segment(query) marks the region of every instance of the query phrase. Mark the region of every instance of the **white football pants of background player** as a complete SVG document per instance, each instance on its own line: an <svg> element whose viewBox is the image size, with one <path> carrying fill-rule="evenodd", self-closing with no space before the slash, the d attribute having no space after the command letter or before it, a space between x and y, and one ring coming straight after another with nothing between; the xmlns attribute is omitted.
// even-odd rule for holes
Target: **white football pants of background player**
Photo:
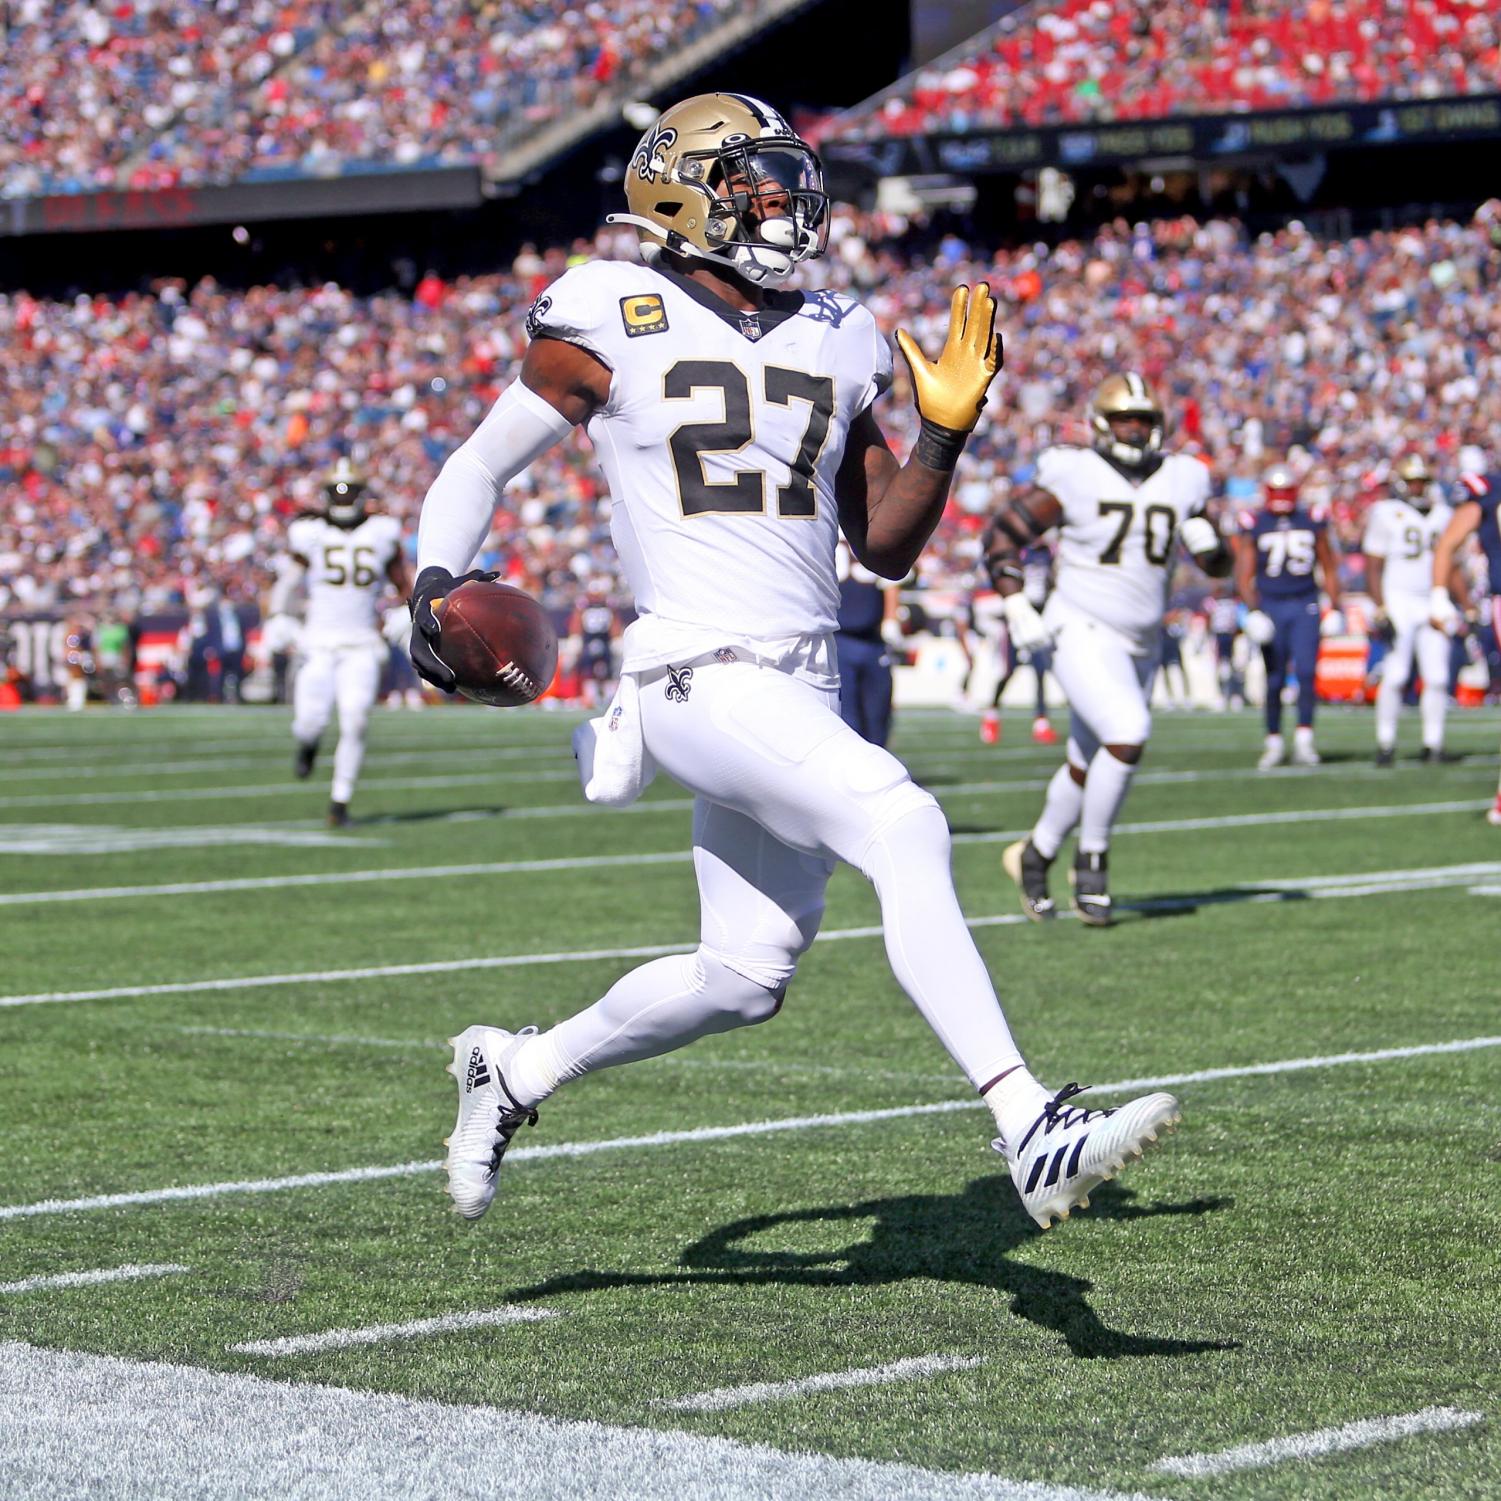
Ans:
<svg viewBox="0 0 1501 1501"><path fill-rule="evenodd" d="M1376 728L1378 748L1395 748L1403 695L1416 661L1423 685L1419 700L1423 747L1437 752L1443 748L1448 700L1450 638L1428 623L1428 600L1389 600L1389 614L1395 633L1393 643L1381 665L1381 675L1376 700Z"/></svg>
<svg viewBox="0 0 1501 1501"><path fill-rule="evenodd" d="M295 680L293 736L303 746L318 743L337 705L339 732L335 754L331 798L336 803L349 803L363 759L367 726L387 656L384 641L310 650L303 657Z"/></svg>
<svg viewBox="0 0 1501 1501"><path fill-rule="evenodd" d="M932 796L914 784L902 762L849 729L838 712L838 679L831 637L805 637L774 647L763 642L759 658L737 646L738 661L706 659L640 673L642 726L646 748L661 768L694 793L693 852L701 902L701 940L695 953L657 958L622 977L599 1002L517 1047L508 1067L508 1086L518 1100L535 1105L561 1084L598 1068L660 1055L702 1036L769 1019L777 1013L800 956L814 940L824 909L825 887L837 859L865 873L879 895L888 957L898 980L959 1066L980 1091L1022 1062L953 891L948 822Z"/></svg>
<svg viewBox="0 0 1501 1501"><path fill-rule="evenodd" d="M1152 728L1150 700L1159 658L1156 648L1145 654L1134 653L1131 642L1107 625L1051 602L1045 618L1056 630L1052 669L1070 707L1071 722L1066 761L1049 783L1043 811L1030 838L1037 851L1051 861L1075 826L1079 827L1078 849L1084 853L1104 853L1131 784L1136 765L1118 760L1105 746L1146 746Z"/></svg>

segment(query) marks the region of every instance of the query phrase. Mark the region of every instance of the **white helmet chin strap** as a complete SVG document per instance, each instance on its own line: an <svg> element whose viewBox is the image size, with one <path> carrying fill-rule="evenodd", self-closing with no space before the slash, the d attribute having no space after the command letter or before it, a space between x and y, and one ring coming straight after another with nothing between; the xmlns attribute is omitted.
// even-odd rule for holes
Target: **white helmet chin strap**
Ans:
<svg viewBox="0 0 1501 1501"><path fill-rule="evenodd" d="M732 242L720 251L705 251L678 236L671 236L666 246L645 239L641 247L643 258L649 265L664 247L682 255L728 266L744 279L755 285L783 280L791 273L796 260L791 252L799 237L798 226L792 218L767 219L760 226L763 243L748 244ZM612 214L605 217L608 224L629 224L660 236L668 232L651 220L633 214Z"/></svg>

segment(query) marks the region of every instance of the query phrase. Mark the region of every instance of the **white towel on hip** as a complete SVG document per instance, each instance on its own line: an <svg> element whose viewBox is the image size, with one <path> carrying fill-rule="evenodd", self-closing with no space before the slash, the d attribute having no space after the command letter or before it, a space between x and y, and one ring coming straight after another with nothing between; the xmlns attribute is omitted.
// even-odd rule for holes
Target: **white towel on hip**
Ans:
<svg viewBox="0 0 1501 1501"><path fill-rule="evenodd" d="M640 706L639 683L636 674L623 674L614 697L604 715L584 722L573 732L572 743L586 800L611 807L627 807L636 800L655 777L657 767L644 744Z"/></svg>

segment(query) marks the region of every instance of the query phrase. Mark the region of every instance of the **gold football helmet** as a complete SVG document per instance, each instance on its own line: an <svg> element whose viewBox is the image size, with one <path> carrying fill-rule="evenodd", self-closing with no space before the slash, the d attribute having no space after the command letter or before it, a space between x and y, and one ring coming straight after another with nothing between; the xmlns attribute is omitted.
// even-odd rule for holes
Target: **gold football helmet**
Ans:
<svg viewBox="0 0 1501 1501"><path fill-rule="evenodd" d="M1391 488L1394 495L1420 510L1426 511L1431 507L1433 476L1423 456L1417 452L1409 452L1400 457L1392 470Z"/></svg>
<svg viewBox="0 0 1501 1501"><path fill-rule="evenodd" d="M330 521L342 527L353 527L365 519L367 481L348 457L341 457L323 482L325 513Z"/></svg>
<svg viewBox="0 0 1501 1501"><path fill-rule="evenodd" d="M1098 387L1090 403L1089 414L1095 448L1103 455L1128 468L1138 469L1153 463L1161 449L1165 430L1164 414L1153 393L1141 375L1133 371L1111 374ZM1136 417L1145 419L1149 425L1147 436L1139 441L1129 441L1117 435L1112 425L1112 418Z"/></svg>
<svg viewBox="0 0 1501 1501"><path fill-rule="evenodd" d="M745 94L715 93L694 96L668 109L643 135L625 171L625 190L630 213L609 215L607 222L633 224L641 232L643 257L650 262L663 250L724 265L754 285L782 280L797 262L824 254L829 230L828 201L820 158L775 109Z"/></svg>

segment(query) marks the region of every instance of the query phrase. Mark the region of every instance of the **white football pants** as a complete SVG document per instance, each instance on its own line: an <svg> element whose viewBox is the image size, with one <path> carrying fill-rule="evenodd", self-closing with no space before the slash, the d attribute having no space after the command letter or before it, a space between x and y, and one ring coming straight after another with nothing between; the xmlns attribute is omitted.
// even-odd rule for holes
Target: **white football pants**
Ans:
<svg viewBox="0 0 1501 1501"><path fill-rule="evenodd" d="M1096 751L1104 744L1144 745L1150 737L1152 721L1150 699L1158 662L1156 651L1141 656L1131 652L1131 644L1115 630L1084 615L1071 612L1063 615L1054 646L1053 673L1069 703L1072 719L1069 755L1082 770L1088 767Z"/></svg>
<svg viewBox="0 0 1501 1501"><path fill-rule="evenodd" d="M319 741L337 705L340 732L335 753L331 800L347 804L351 797L364 755L366 730L387 655L386 643L366 644L309 650L302 658L295 681L292 735L302 745Z"/></svg>
<svg viewBox="0 0 1501 1501"><path fill-rule="evenodd" d="M1377 742L1383 748L1395 747L1403 694L1415 662L1423 683L1419 701L1423 747L1438 750L1443 746L1448 699L1449 638L1428 623L1428 601L1392 599L1388 606L1396 637L1382 664L1376 703Z"/></svg>
<svg viewBox="0 0 1501 1501"><path fill-rule="evenodd" d="M602 1000L538 1038L550 1056L533 1096L594 1069L664 1053L708 1033L765 1019L777 1011L801 955L814 940L823 913L825 886L837 859L849 862L870 878L880 899L887 955L898 980L968 1078L980 1089L1022 1061L953 892L948 824L933 797L912 782L903 764L850 729L840 717L832 641L809 637L777 660L706 660L639 673L645 746L660 767L696 795L692 838L701 905L701 941L695 954L654 960L623 977Z"/></svg>

